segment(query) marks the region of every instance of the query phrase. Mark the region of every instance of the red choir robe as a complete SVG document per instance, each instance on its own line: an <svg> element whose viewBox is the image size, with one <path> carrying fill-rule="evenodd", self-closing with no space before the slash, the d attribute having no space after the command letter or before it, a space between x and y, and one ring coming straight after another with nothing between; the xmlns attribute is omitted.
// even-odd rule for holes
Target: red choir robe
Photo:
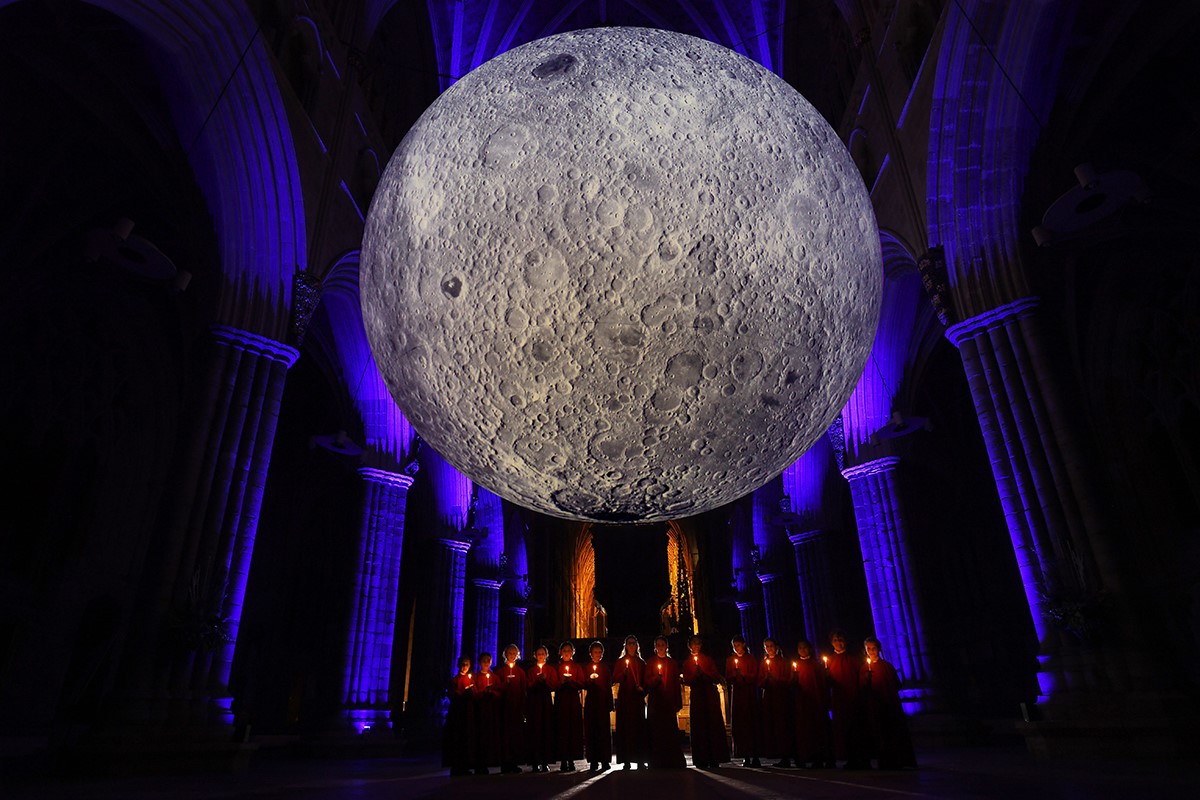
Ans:
<svg viewBox="0 0 1200 800"><path fill-rule="evenodd" d="M848 759L847 737L855 706L855 697L857 693L859 669L863 662L862 658L845 651L841 654L830 653L827 666L830 692L830 705L833 739L834 757L839 760Z"/></svg>
<svg viewBox="0 0 1200 800"><path fill-rule="evenodd" d="M485 671L481 670L475 673L474 681L475 753L475 768L480 769L496 766L500 764L499 740L501 731L500 716L501 694L502 687L497 679L497 674L491 670Z"/></svg>
<svg viewBox="0 0 1200 800"><path fill-rule="evenodd" d="M584 677L587 667L571 661L558 664L558 684L555 694L555 728L557 760L574 761L583 757L583 724L580 694L584 684Z"/></svg>
<svg viewBox="0 0 1200 800"><path fill-rule="evenodd" d="M832 760L828 710L828 683L824 666L816 657L796 658L794 672L795 684L793 688L794 710L794 751L798 765L811 762L816 766L825 766Z"/></svg>
<svg viewBox="0 0 1200 800"><path fill-rule="evenodd" d="M792 748L791 722L793 702L791 696L791 662L783 657L764 658L759 664L758 683L761 693L762 726L761 755L769 758L790 759Z"/></svg>
<svg viewBox="0 0 1200 800"><path fill-rule="evenodd" d="M503 664L494 671L495 679L500 687L499 720L499 743L500 761L502 769L511 770L526 761L527 743L525 717L527 685L526 671L518 665L510 666Z"/></svg>
<svg viewBox="0 0 1200 800"><path fill-rule="evenodd" d="M758 667L756 660L750 653L741 656L731 655L726 659L725 674L731 696L731 723L734 755L744 759L755 759L761 755L759 743L760 739L761 712L757 687Z"/></svg>
<svg viewBox="0 0 1200 800"><path fill-rule="evenodd" d="M528 760L532 766L547 765L555 759L554 724L554 713L551 693L557 689L558 681L555 667L548 664L539 666L535 664L527 670L526 727L528 742Z"/></svg>
<svg viewBox="0 0 1200 800"><path fill-rule="evenodd" d="M443 734L443 766L449 768L452 775L463 775L476 766L475 748L474 679L473 674L469 673L465 675L456 674L449 682L448 691L449 704Z"/></svg>
<svg viewBox="0 0 1200 800"><path fill-rule="evenodd" d="M728 743L721 708L720 695L716 685L722 680L713 659L702 653L682 660L683 683L690 688L689 711L693 765L699 767L711 767L730 760Z"/></svg>
<svg viewBox="0 0 1200 800"><path fill-rule="evenodd" d="M582 668L586 671L584 717L586 752L587 758L590 763L610 764L612 759L612 734L610 716L613 707L612 690L612 678L609 666L603 663L593 663Z"/></svg>
<svg viewBox="0 0 1200 800"><path fill-rule="evenodd" d="M899 694L900 682L894 667L886 660L878 659L860 667L855 709L848 737L849 757L851 765L860 767L868 766L871 758L877 759L880 769L899 769L918 766Z"/></svg>
<svg viewBox="0 0 1200 800"><path fill-rule="evenodd" d="M647 713L649 729L649 764L655 768L686 768L677 716L682 707L682 693L679 663L669 657L651 656L646 662L645 688L647 692Z"/></svg>
<svg viewBox="0 0 1200 800"><path fill-rule="evenodd" d="M620 763L643 763L647 761L646 696L642 682L646 664L640 657L621 657L615 661L612 681L618 686L614 740L616 761Z"/></svg>

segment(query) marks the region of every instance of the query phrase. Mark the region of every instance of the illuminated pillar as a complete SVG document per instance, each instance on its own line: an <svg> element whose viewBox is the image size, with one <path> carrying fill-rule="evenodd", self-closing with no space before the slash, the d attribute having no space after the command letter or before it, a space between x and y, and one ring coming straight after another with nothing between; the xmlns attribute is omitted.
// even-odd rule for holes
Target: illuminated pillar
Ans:
<svg viewBox="0 0 1200 800"><path fill-rule="evenodd" d="M473 652L464 654L476 659L480 652L489 652L495 655L499 647L508 646L509 640L499 644L499 622L501 581L487 578L474 578L472 582L476 602L474 611L475 625L474 648Z"/></svg>
<svg viewBox="0 0 1200 800"><path fill-rule="evenodd" d="M899 458L890 455L842 471L850 485L876 635L881 640L886 658L893 663L903 683L901 698L908 712L936 711L938 697L931 684L931 669L924 634L924 621L914 579L908 540L908 528L895 476Z"/></svg>
<svg viewBox="0 0 1200 800"><path fill-rule="evenodd" d="M249 332L226 327L214 327L208 372L198 388L190 442L175 476L169 518L150 551L139 607L143 612L133 621L121 712L129 722L204 729L216 723L216 735L226 735L232 720L228 682L286 374L299 355L295 348Z"/></svg>
<svg viewBox="0 0 1200 800"><path fill-rule="evenodd" d="M391 727L389 693L393 639L407 494L413 480L411 476L362 467L359 472L364 481L364 498L359 536L357 567L345 659L346 669L343 686L344 719L355 731L380 730Z"/></svg>
<svg viewBox="0 0 1200 800"><path fill-rule="evenodd" d="M506 605L501 612L499 626L500 635L499 640L506 644L515 643L525 654L525 629L527 608L519 605Z"/></svg>
<svg viewBox="0 0 1200 800"><path fill-rule="evenodd" d="M1104 661L1098 647L1089 652L1070 636L1063 636L1052 621L1058 606L1069 602L1083 605L1101 593L1089 528L1099 528L1085 467L1060 404L1053 374L1046 366L1036 322L1037 298L1024 298L951 326L946 335L960 351L1039 644L1039 703L1064 698L1078 690L1101 688L1123 667ZM1119 573L1110 556L1106 573L1110 580Z"/></svg>
<svg viewBox="0 0 1200 800"><path fill-rule="evenodd" d="M823 646L834 627L834 609L838 601L832 590L832 562L829 555L828 534L825 530L816 529L788 535L793 547L801 596L801 605L804 622L805 636L816 646Z"/></svg>

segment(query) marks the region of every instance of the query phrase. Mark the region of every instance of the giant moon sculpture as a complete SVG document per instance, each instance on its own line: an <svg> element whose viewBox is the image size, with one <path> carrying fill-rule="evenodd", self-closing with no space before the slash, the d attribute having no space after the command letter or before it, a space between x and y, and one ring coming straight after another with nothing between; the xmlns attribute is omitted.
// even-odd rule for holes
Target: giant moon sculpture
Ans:
<svg viewBox="0 0 1200 800"><path fill-rule="evenodd" d="M842 143L809 103L778 77L729 49L685 35L650 29L610 28L578 31L534 41L486 62L443 93L407 134L388 164L370 209L361 259L363 317L377 363L400 409L426 441L469 479L518 504L560 517L601 521L656 521L697 513L741 497L781 472L823 433L853 389L871 347L878 320L882 275L878 235L867 193Z"/></svg>

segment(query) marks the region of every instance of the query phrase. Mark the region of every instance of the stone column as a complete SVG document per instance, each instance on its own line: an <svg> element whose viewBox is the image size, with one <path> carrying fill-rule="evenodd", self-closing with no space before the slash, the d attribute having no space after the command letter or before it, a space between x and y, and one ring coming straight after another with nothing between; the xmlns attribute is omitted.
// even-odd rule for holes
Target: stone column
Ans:
<svg viewBox="0 0 1200 800"><path fill-rule="evenodd" d="M165 732L215 727L214 735L227 736L232 719L228 682L286 374L299 355L295 348L250 332L226 327L213 327L210 366L198 393L188 446L175 472L169 515L149 555L139 605L145 611L133 622L121 712L124 720Z"/></svg>
<svg viewBox="0 0 1200 800"><path fill-rule="evenodd" d="M473 645L473 652L463 654L475 659L482 652L492 653L495 660L498 661L497 648L507 646L510 642L499 643L500 590L502 585L501 581L488 578L473 578L472 582L474 589L475 600L474 627L475 635ZM523 647L519 642L517 647Z"/></svg>
<svg viewBox="0 0 1200 800"><path fill-rule="evenodd" d="M938 697L932 686L930 664L924 634L924 621L914 579L908 540L909 532L895 478L895 470L900 458L887 456L842 471L850 485L876 635L881 639L885 657L894 664L904 685L900 695L907 711L926 712L936 710Z"/></svg>
<svg viewBox="0 0 1200 800"><path fill-rule="evenodd" d="M1068 603L1086 609L1101 597L1101 568L1110 585L1119 582L1117 560L1087 531L1100 529L1085 465L1074 440L1065 410L1060 406L1056 384L1041 349L1041 333L1036 321L1037 298L1026 297L951 326L946 335L960 351L1040 647L1039 668L1040 704L1066 700L1075 692L1100 689L1109 691L1121 685L1125 667L1099 647L1086 648L1074 637L1064 636L1054 623L1055 612ZM1136 630L1123 633L1136 639Z"/></svg>
<svg viewBox="0 0 1200 800"><path fill-rule="evenodd" d="M767 636L775 640L781 651L790 655L794 647L794 626L788 619L792 611L785 595L787 582L782 574L776 573L763 573L758 576L762 586L763 598L763 609L766 622Z"/></svg>
<svg viewBox="0 0 1200 800"><path fill-rule="evenodd" d="M343 719L354 731L383 730L391 727L389 690L395 618L407 495L413 480L411 476L370 468L359 468L364 481L364 498L359 536L357 568L345 657L345 673L343 685Z"/></svg>
<svg viewBox="0 0 1200 800"><path fill-rule="evenodd" d="M522 606L512 605L506 605L501 613L499 624L499 640L503 642L505 646L509 643L516 643L524 655L526 650L525 633L526 616L528 609Z"/></svg>
<svg viewBox="0 0 1200 800"><path fill-rule="evenodd" d="M832 563L828 551L827 532L819 528L788 535L793 546L801 598L805 635L814 646L823 647L834 627L832 610L837 603L832 587Z"/></svg>
<svg viewBox="0 0 1200 800"><path fill-rule="evenodd" d="M749 649L756 654L761 653L761 644L765 636L764 631L764 617L761 604L752 601L740 600L735 603L739 613L741 634L746 641Z"/></svg>

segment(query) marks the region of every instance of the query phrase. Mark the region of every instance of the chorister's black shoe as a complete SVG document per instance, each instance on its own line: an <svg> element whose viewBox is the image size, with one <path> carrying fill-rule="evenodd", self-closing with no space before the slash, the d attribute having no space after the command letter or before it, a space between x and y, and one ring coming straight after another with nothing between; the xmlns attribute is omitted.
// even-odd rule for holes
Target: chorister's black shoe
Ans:
<svg viewBox="0 0 1200 800"><path fill-rule="evenodd" d="M610 762L600 762L599 766L601 771L607 771L611 766Z"/></svg>
<svg viewBox="0 0 1200 800"><path fill-rule="evenodd" d="M565 771L569 772L573 772L577 771L576 765L573 760L566 761L566 769Z"/></svg>
<svg viewBox="0 0 1200 800"><path fill-rule="evenodd" d="M786 768L791 767L790 759L785 758L772 765L777 768Z"/></svg>
<svg viewBox="0 0 1200 800"><path fill-rule="evenodd" d="M598 762L591 762L589 765L589 772L594 773L598 773L600 768Z"/></svg>
<svg viewBox="0 0 1200 800"><path fill-rule="evenodd" d="M645 770L649 770L650 766L647 762L643 762L641 765L641 769Z"/></svg>
<svg viewBox="0 0 1200 800"><path fill-rule="evenodd" d="M750 761L750 766L754 768L761 768L762 764L759 758L755 757Z"/></svg>

